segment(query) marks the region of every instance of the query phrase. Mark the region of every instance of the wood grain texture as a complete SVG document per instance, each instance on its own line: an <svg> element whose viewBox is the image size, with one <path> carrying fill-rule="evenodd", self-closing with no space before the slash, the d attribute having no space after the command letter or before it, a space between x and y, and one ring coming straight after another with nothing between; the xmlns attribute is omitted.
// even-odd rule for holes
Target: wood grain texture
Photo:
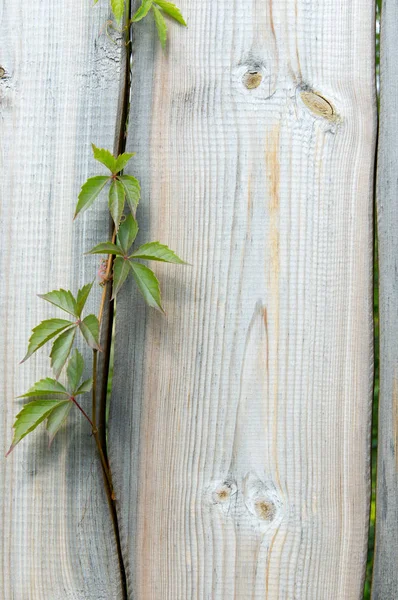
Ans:
<svg viewBox="0 0 398 600"><path fill-rule="evenodd" d="M142 600L246 599L356 600L362 597L367 541L372 360L371 277L373 168L375 147L374 8L367 0L244 0L237 2L180 0L189 25L188 31L171 25L168 53L162 55L149 19L135 28L132 106L127 147L138 152L132 170L141 180L143 191L139 212L140 240L161 239L193 266L153 265L163 285L166 317L145 308L131 281L121 293L117 303L114 389L110 423L110 458L115 481L130 597Z"/></svg>
<svg viewBox="0 0 398 600"><path fill-rule="evenodd" d="M26 350L30 329L44 318L62 314L35 296L61 286L74 290L95 277L98 260L82 254L107 236L108 224L105 199L85 217L73 224L72 219L79 187L88 175L98 174L99 166L92 160L90 142L112 148L117 129L117 112L121 81L121 49L105 36L105 24L109 16L106 2L93 8L90 2L50 1L27 3L21 0L7 2L0 0L0 62L5 74L0 80L1 256L0 317L2 325L0 372L3 410L0 427L2 444L0 464L1 540L0 597L5 600L105 600L122 598L114 535L102 483L102 476L88 425L75 412L48 452L46 434L42 428L23 441L6 461L3 456L12 439L12 424L21 404L13 399L40 378L51 374L47 351L42 350L26 363L18 365ZM88 310L97 313L100 291L98 287L89 303ZM90 401L88 397L83 401L88 408Z"/></svg>
<svg viewBox="0 0 398 600"><path fill-rule="evenodd" d="M383 1L381 37L381 60L380 64L381 86L380 121L378 159L377 190L379 261L380 368L379 426L378 443L376 539L372 594L373 600L392 600L397 597L398 589L398 403L398 278L397 267L398 245L398 212L397 208L398 186L397 174L398 148L397 140L398 122L398 71L396 41L396 27L398 16L398 2L394 0Z"/></svg>

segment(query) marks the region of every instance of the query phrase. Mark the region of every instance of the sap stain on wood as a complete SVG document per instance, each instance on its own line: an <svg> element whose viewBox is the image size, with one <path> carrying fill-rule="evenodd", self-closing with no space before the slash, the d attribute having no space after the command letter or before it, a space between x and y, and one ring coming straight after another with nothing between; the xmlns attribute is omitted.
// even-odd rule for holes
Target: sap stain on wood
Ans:
<svg viewBox="0 0 398 600"><path fill-rule="evenodd" d="M270 226L271 265L273 280L276 286L277 282L277 277L279 270L279 229L278 225L279 217L280 189L280 161L279 157L280 135L280 124L277 124L271 131L268 137L266 152L266 171L269 200ZM276 288L274 291L277 292Z"/></svg>

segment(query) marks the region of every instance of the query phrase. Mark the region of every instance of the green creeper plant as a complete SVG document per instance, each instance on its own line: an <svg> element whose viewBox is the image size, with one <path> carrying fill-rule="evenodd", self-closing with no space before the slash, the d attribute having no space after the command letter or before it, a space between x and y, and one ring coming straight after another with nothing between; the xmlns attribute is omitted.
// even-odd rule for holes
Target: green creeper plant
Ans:
<svg viewBox="0 0 398 600"><path fill-rule="evenodd" d="M113 499L114 495L109 467L98 431L96 399L97 355L100 348L100 330L107 290L103 289L99 315L90 314L82 318L84 308L94 283L90 282L79 289L75 297L70 290L59 289L38 296L70 315L72 320L54 318L43 321L33 329L28 345L27 354L21 362L25 361L49 341L53 340L50 359L55 379L47 378L41 380L20 397L32 400L18 413L14 426L14 436L7 456L20 441L45 421L51 444L56 434L65 422L73 405L77 407L90 424L99 453L104 473ZM75 212L75 217L90 207L110 180L109 210L115 225L112 241L99 243L86 254L105 254L109 256L105 282L113 281L112 299L113 301L131 272L147 305L163 312L159 282L152 270L139 261L147 260L179 264L187 264L167 246L156 241L144 244L132 250L138 231L138 223L135 215L140 196L140 184L133 176L120 174L134 154L123 153L115 157L110 151L93 146L94 157L110 170L110 175L89 178L82 186ZM83 339L93 353L92 377L80 384L84 369L84 359L76 348L69 361L66 374L67 382L66 388L58 379L71 353L77 331L81 333ZM77 396L92 392L92 414L91 419L77 400ZM119 186L116 205L112 188L115 184ZM127 200L128 213L124 214ZM101 186L97 184L100 178Z"/></svg>
<svg viewBox="0 0 398 600"><path fill-rule="evenodd" d="M44 422L49 436L49 446L65 423L73 407L77 408L90 425L93 437L97 447L107 485L108 499L115 501L105 444L106 435L100 436L97 421L97 368L98 352L102 351L100 344L100 336L105 304L109 298L106 287L112 281L112 295L110 301L114 301L127 277L131 274L146 303L151 307L164 312L161 300L160 284L153 271L140 261L154 261L178 264L186 264L167 246L157 241L143 244L136 249L132 248L138 232L136 213L140 198L140 185L138 179L123 172L134 153L122 152L115 156L108 150L96 147L93 143L92 148L95 159L109 170L107 174L90 177L81 187L75 211L74 218L83 213L94 203L104 190L108 187L108 208L115 227L111 241L99 243L86 254L104 254L108 257L102 282L103 290L98 316L92 314L82 315L94 282L88 283L78 290L76 295L65 289L54 290L39 296L68 315L69 319L56 317L44 320L32 330L26 355L21 362L25 361L51 340L50 363L54 377L39 380L20 398L29 400L16 417L12 442L7 455L29 434ZM130 0L110 0L111 9L118 24L125 18L126 46L131 44L131 25L141 20L151 12L154 17L161 45L165 48L167 37L166 15L185 26L185 21L179 9L173 4L164 0L144 0L134 16L130 18ZM85 370L85 363L82 355L74 346L78 334L92 353L92 377L81 381ZM82 399L91 392L91 418L82 406ZM65 376L62 371L67 363Z"/></svg>

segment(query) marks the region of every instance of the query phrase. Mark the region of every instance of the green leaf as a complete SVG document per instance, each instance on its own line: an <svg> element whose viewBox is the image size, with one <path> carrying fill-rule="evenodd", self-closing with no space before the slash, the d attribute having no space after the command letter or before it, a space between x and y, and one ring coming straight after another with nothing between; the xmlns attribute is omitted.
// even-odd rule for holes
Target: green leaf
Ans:
<svg viewBox="0 0 398 600"><path fill-rule="evenodd" d="M54 379L50 378L46 378L40 380L33 385L27 392L18 398L41 398L54 399L69 398L69 395L65 387L60 383Z"/></svg>
<svg viewBox="0 0 398 600"><path fill-rule="evenodd" d="M153 4L152 8L155 20L158 36L163 49L167 48L166 47L167 37L167 25L165 20L160 10Z"/></svg>
<svg viewBox="0 0 398 600"><path fill-rule="evenodd" d="M55 437L55 436L66 421L70 411L72 407L72 401L59 403L61 404L55 407L50 413L47 420L46 427L47 431L49 435L49 447L50 447Z"/></svg>
<svg viewBox="0 0 398 600"><path fill-rule="evenodd" d="M121 217L123 213L125 202L125 190L122 184L118 181L114 180L110 186L109 195L109 209L112 217L115 224L116 229L118 229Z"/></svg>
<svg viewBox="0 0 398 600"><path fill-rule="evenodd" d="M126 166L130 160L135 154L136 153L124 153L120 155L119 155L116 160L115 171L117 173L123 170Z"/></svg>
<svg viewBox="0 0 398 600"><path fill-rule="evenodd" d="M83 185L79 194L77 206L76 206L74 218L76 218L78 214L83 212L89 208L93 203L107 183L110 178L106 176L96 176L88 179Z"/></svg>
<svg viewBox="0 0 398 600"><path fill-rule="evenodd" d="M124 188L126 195L127 200L131 213L135 214L140 198L140 183L135 177L127 175L122 175L117 178L122 184Z"/></svg>
<svg viewBox="0 0 398 600"><path fill-rule="evenodd" d="M137 22L144 18L148 13L152 6L152 0L142 0L142 4L141 5L134 15L131 21L133 22Z"/></svg>
<svg viewBox="0 0 398 600"><path fill-rule="evenodd" d="M164 312L161 302L161 296L159 283L154 273L147 267L141 264L130 261L130 263L136 283L145 300L149 306Z"/></svg>
<svg viewBox="0 0 398 600"><path fill-rule="evenodd" d="M124 253L120 247L110 242L105 242L97 245L86 254L109 254L121 256L124 256ZM119 229L119 233L122 226L122 224Z"/></svg>
<svg viewBox="0 0 398 600"><path fill-rule="evenodd" d="M49 416L53 409L63 403L56 400L38 400L26 404L16 417L16 420L13 426L14 428L14 435L12 443L7 455L8 456L13 449L25 436L36 428L45 418Z"/></svg>
<svg viewBox="0 0 398 600"><path fill-rule="evenodd" d="M126 254L133 243L137 235L138 231L138 225L136 220L132 214L129 214L126 218L121 224L118 233L118 242L123 252L122 256Z"/></svg>
<svg viewBox="0 0 398 600"><path fill-rule="evenodd" d="M92 388L93 383L93 379L92 378L88 378L90 379L85 380L79 387L74 394L75 396L90 392Z"/></svg>
<svg viewBox="0 0 398 600"><path fill-rule="evenodd" d="M80 317L87 300L92 288L94 282L85 285L80 289L79 290L77 294L77 317Z"/></svg>
<svg viewBox="0 0 398 600"><path fill-rule="evenodd" d="M111 8L114 15L118 23L120 23L123 17L124 13L124 0L111 0Z"/></svg>
<svg viewBox="0 0 398 600"><path fill-rule="evenodd" d="M21 362L22 363L25 361L42 346L65 329L73 325L71 322L63 319L49 319L42 322L32 330L32 334L29 339L28 350L26 355Z"/></svg>
<svg viewBox="0 0 398 600"><path fill-rule="evenodd" d="M112 174L116 173L116 159L111 152L105 149L99 148L92 144L93 155L95 160L96 160L108 168L112 173Z"/></svg>
<svg viewBox="0 0 398 600"><path fill-rule="evenodd" d="M84 369L84 361L82 356L80 352L76 349L75 349L68 363L67 370L67 377L70 391L72 395L74 394L79 385Z"/></svg>
<svg viewBox="0 0 398 600"><path fill-rule="evenodd" d="M184 19L179 8L172 3L164 0L155 0L156 4L166 13L175 20L182 25L186 26L187 24Z"/></svg>
<svg viewBox="0 0 398 600"><path fill-rule="evenodd" d="M129 258L137 258L177 264L186 264L183 260L178 257L167 245L160 244L159 242L150 242L139 247Z"/></svg>
<svg viewBox="0 0 398 600"><path fill-rule="evenodd" d="M57 380L67 360L71 350L75 336L76 330L76 326L70 329L69 329L64 332L54 341L51 352L50 356L51 362L51 367Z"/></svg>
<svg viewBox="0 0 398 600"><path fill-rule="evenodd" d="M92 314L86 317L81 321L79 325L81 332L87 343L91 348L97 350L101 350L99 343L99 323L97 317Z"/></svg>
<svg viewBox="0 0 398 600"><path fill-rule="evenodd" d="M71 292L67 290L62 289L58 290L55 290L46 294L39 294L39 297L47 301L56 306L62 310L72 315L77 317L77 306L76 301Z"/></svg>
<svg viewBox="0 0 398 600"><path fill-rule="evenodd" d="M114 299L125 281L130 271L129 261L123 258L117 257L114 262L113 273L113 290L112 299Z"/></svg>

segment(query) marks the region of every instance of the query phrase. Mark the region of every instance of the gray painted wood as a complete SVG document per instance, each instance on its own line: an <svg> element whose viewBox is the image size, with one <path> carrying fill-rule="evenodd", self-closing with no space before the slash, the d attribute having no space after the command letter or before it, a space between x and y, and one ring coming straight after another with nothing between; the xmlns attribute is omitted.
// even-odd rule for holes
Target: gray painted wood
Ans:
<svg viewBox="0 0 398 600"><path fill-rule="evenodd" d="M130 597L148 600L252 598L317 600L361 598L366 560L369 497L370 419L372 379L372 310L371 287L373 170L375 143L374 44L374 7L366 0L280 2L247 0L238 3L180 0L181 7L189 22L188 31L171 26L168 53L162 54L149 21L135 26L132 101L128 148L138 153L131 171L141 178L143 193L139 210L140 240L161 239L192 264L191 268L154 264L164 289L166 317L147 309L130 281L117 302L114 392L111 405L110 456L119 506L120 526Z"/></svg>
<svg viewBox="0 0 398 600"><path fill-rule="evenodd" d="M377 484L376 544L372 591L372 600L396 600L398 593L398 345L398 274L397 270L398 250L398 179L397 175L398 153L398 63L397 59L396 30L398 19L398 2L394 0L383 1L381 37L381 95L377 187L378 237L379 249L379 273L380 289L379 293L380 329L380 385Z"/></svg>
<svg viewBox="0 0 398 600"><path fill-rule="evenodd" d="M105 36L105 24L109 16L106 1L93 8L91 1L33 2L0 0L0 64L5 71L0 83L0 134L1 254L0 319L2 324L0 370L2 397L0 480L0 528L2 540L0 550L0 597L5 600L116 600L122 596L115 542L94 444L87 425L75 414L48 452L45 430L36 432L23 441L6 461L4 454L11 441L12 424L21 404L15 398L41 377L50 375L48 353L42 350L26 363L18 365L26 350L30 329L43 319L61 312L38 299L36 295L62 286L74 289L94 278L98 260L81 255L107 235L108 225L105 199L85 217L72 224L73 211L80 186L87 176L98 173L98 167L92 159L90 143L112 148L117 127L117 111L121 81L120 66L121 48ZM100 292L97 288L88 309L97 313Z"/></svg>

